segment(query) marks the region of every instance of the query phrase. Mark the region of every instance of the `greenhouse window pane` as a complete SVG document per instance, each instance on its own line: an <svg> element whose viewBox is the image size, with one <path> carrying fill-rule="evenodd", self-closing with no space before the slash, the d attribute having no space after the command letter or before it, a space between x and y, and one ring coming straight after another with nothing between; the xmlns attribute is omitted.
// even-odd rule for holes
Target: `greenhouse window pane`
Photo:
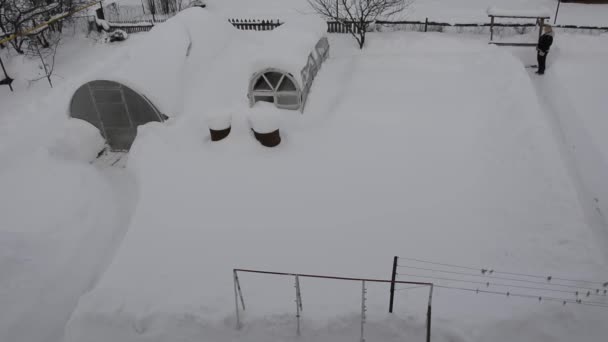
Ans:
<svg viewBox="0 0 608 342"><path fill-rule="evenodd" d="M254 89L255 90L272 90L271 86L268 83L264 78L263 76L260 76L255 84Z"/></svg>
<svg viewBox="0 0 608 342"><path fill-rule="evenodd" d="M278 72L268 72L264 74L272 86L272 87L276 89L283 74Z"/></svg>

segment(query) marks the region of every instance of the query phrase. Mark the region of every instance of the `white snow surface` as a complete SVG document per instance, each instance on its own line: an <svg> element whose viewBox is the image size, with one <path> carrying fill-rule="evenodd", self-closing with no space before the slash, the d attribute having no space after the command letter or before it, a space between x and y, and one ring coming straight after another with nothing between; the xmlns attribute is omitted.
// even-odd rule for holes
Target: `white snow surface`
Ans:
<svg viewBox="0 0 608 342"><path fill-rule="evenodd" d="M477 40L463 40L442 34L371 34L366 50L358 51L348 36L331 37L332 56L317 77L305 113L283 112L282 145L269 151L255 143L247 124L248 113L246 97L234 91L235 84L242 84L245 67L235 63L242 41L237 38L204 68L195 62L202 48L194 43L184 74L186 104L181 117L168 125L153 123L140 128L127 167L137 178L139 200L129 230L106 273L93 291L83 296L66 329L66 342L137 341L263 340L290 339L293 334L293 280L271 277L241 276L242 285L248 305L244 332L234 332L232 269L238 267L295 272L388 278L392 256L403 254L473 265L487 264L506 269L538 274L566 274L576 278L606 278L605 246L589 226L555 138L543 115L532 84L518 60L510 53ZM437 341L506 341L531 339L537 341L601 341L605 334L606 310L496 297L483 297L440 289L434 298L434 335ZM304 284L306 340L346 340L357 335L357 313L360 308L360 285L305 280ZM387 286L370 286L368 339L401 340L406 336L423 336L426 294L418 292L398 296L398 316L386 317ZM204 114L225 103L238 110L233 117L231 138L214 145L205 140ZM399 279L428 280L420 274Z"/></svg>
<svg viewBox="0 0 608 342"><path fill-rule="evenodd" d="M553 19L558 1L554 0L421 0L415 0L405 12L392 18L398 20L414 20L423 21L428 17L430 21L457 23L484 23L489 22L486 11L488 7L496 7L522 11L544 9L550 12ZM306 0L207 0L208 8L220 12L225 16L229 18L248 19L252 18L265 19L279 19L286 20L292 17L296 17L304 13L314 13ZM562 3L560 7L557 24L597 26L608 26L608 4L599 4Z"/></svg>
<svg viewBox="0 0 608 342"><path fill-rule="evenodd" d="M197 34L208 24L187 12L178 18L192 36L191 57L181 58L186 39L176 38L176 44L155 39L156 34L133 35L128 41L110 45L76 39L61 47L56 68L55 89L39 81L26 90L29 69L20 65L22 58L3 58L15 80L16 93L0 87L0 279L0 340L15 342L59 342L70 314L65 341L248 341L292 340L294 334L293 279L240 275L247 306L243 332L234 330L231 268L237 267L388 278L393 254L472 265L489 265L507 270L606 280L606 231L591 228L587 193L597 216L607 212L606 199L603 77L607 55L605 37L557 36L546 77L531 82L511 55L476 38L433 34L370 34L366 50L358 51L348 36L331 36L332 56L316 78L305 113L283 111L282 145L269 151L255 142L247 123L249 113L246 90L257 49L248 34L229 29L229 24L218 18L211 35ZM84 162L84 158L63 158L51 153L66 125L68 104L74 89L87 81L115 71L132 52L129 47L144 39L143 47L159 53L147 67L157 66L164 55L163 43L176 47L166 53L166 62L175 62L162 89L179 97L173 100L158 91L153 101L168 114L183 114L165 124L154 123L141 127L126 170L104 169ZM606 309L466 294L439 289L434 300L433 341L606 341ZM351 341L358 338L361 285L302 280L305 307L302 339L313 341ZM369 285L368 340L396 341L424 339L425 289L398 291L396 315L386 316L387 287ZM231 138L213 145L206 137L205 117L229 106L234 114ZM574 178L545 118L546 107L559 119L580 174ZM581 9L575 19L588 24L603 13L605 6L562 6L560 18L568 18L568 8ZM472 0L451 7L441 0L442 15L471 14ZM170 24L165 36L185 31ZM271 0L257 0L260 12ZM280 0L277 11L293 2ZM579 176L584 190L575 187ZM226 8L238 1L223 1Z"/></svg>
<svg viewBox="0 0 608 342"><path fill-rule="evenodd" d="M496 16L515 17L535 17L550 18L552 14L548 9L527 9L523 10L519 9L513 9L493 7L489 7L487 10L488 15Z"/></svg>
<svg viewBox="0 0 608 342"><path fill-rule="evenodd" d="M94 160L100 151L102 151L105 145L105 140L98 129L94 126L86 121L78 119L71 118L66 120L64 129L60 131L60 135L56 139L49 148L51 155L68 160L75 160L85 162L90 162Z"/></svg>
<svg viewBox="0 0 608 342"><path fill-rule="evenodd" d="M120 170L101 170L86 162L100 143L98 133L89 125L68 119L67 109L74 87L91 72L90 65L100 59L111 64L124 48L124 44L98 44L92 39L79 36L70 36L74 31L69 27L58 51L53 78L54 89L50 89L46 79L29 84L26 80L37 78L38 61L12 55L5 49L0 52L9 73L15 80L13 93L6 87L0 87L0 156L3 160L0 170L0 341L23 342L59 342L63 337L64 328L81 294L91 289L104 270L126 230L136 197L135 184L127 172ZM132 42L138 41L139 37L133 37Z"/></svg>

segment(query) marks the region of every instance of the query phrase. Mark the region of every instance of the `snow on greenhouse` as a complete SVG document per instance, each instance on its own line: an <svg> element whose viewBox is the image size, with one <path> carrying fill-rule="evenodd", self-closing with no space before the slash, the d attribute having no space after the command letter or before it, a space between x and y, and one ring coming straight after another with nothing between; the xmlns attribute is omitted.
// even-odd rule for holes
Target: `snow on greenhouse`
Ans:
<svg viewBox="0 0 608 342"><path fill-rule="evenodd" d="M209 25L219 24L220 20L212 18L199 7L183 12L175 18L155 27L132 46L117 62L109 63L87 78L85 83L80 85L72 97L69 110L70 116L88 121L99 129L112 150L129 150L137 133L137 127L149 122L162 122L169 117L177 115L182 111L183 99L184 69L193 45L192 35L196 32L200 32L206 28L197 26L195 22L205 22Z"/></svg>
<svg viewBox="0 0 608 342"><path fill-rule="evenodd" d="M255 71L250 80L248 94L250 107L259 101L272 102L279 108L297 110L303 110L313 82L324 61L329 57L329 43L326 36L326 23L318 19L305 18L306 20L293 20L277 28L265 37L267 41L260 54L253 63Z"/></svg>
<svg viewBox="0 0 608 342"><path fill-rule="evenodd" d="M203 9L194 8L182 12L162 25L157 26L133 45L125 56L115 63L111 63L78 85L70 102L70 116L88 121L98 128L112 150L129 150L137 134L137 127L152 121L163 122L166 118L178 115L184 111L198 111L203 115L210 110L234 102L235 94L241 94L246 86L248 98L241 97L242 108L250 107L259 101L271 102L281 109L303 110L314 79L329 54L329 43L326 36L326 24L318 18L293 19L271 32L246 32L237 30L223 18L214 15ZM238 57L238 61L228 63L229 59ZM209 100L203 92L212 92ZM222 76L216 75L217 70L221 70ZM204 32L215 32L211 36ZM218 82L221 77L225 82Z"/></svg>

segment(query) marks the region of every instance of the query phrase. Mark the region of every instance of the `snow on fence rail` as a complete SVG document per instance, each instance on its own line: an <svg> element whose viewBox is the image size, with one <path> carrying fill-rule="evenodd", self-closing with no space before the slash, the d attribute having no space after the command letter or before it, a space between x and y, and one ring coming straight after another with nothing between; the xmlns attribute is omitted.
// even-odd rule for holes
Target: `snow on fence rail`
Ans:
<svg viewBox="0 0 608 342"><path fill-rule="evenodd" d="M236 316L236 328L240 329L242 326L240 309L245 310L245 303L241 284L239 278L239 273L248 273L292 277L294 278L295 290L296 316L296 333L299 337L301 333L300 328L300 316L302 309L302 298L301 293L300 278L314 278L318 279L331 280L355 282L361 282L361 341L365 341L364 334L367 307L366 304L367 297L366 296L367 290L366 283L379 283L390 284L390 307L389 312L392 312L392 306L394 290L396 284L403 284L429 287L429 291L426 318L426 342L430 342L431 334L431 315L432 299L434 284L430 282L420 282L397 280L393 270L393 278L389 280L383 279L344 277L313 274L306 274L266 271L246 269L233 269L233 275Z"/></svg>
<svg viewBox="0 0 608 342"><path fill-rule="evenodd" d="M136 20L113 22L108 22L109 26L110 26L110 30L120 29L124 31L129 34L134 33L143 32L147 32L151 30L154 26L164 22L169 19L167 18L163 19L151 20Z"/></svg>

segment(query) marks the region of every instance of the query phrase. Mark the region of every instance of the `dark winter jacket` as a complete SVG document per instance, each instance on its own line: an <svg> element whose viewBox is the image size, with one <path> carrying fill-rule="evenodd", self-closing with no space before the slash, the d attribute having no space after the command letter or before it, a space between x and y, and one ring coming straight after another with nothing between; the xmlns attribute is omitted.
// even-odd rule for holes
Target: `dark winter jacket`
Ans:
<svg viewBox="0 0 608 342"><path fill-rule="evenodd" d="M547 32L549 33L544 33L540 38L538 43L537 50L547 53L549 50L553 42L553 32Z"/></svg>

